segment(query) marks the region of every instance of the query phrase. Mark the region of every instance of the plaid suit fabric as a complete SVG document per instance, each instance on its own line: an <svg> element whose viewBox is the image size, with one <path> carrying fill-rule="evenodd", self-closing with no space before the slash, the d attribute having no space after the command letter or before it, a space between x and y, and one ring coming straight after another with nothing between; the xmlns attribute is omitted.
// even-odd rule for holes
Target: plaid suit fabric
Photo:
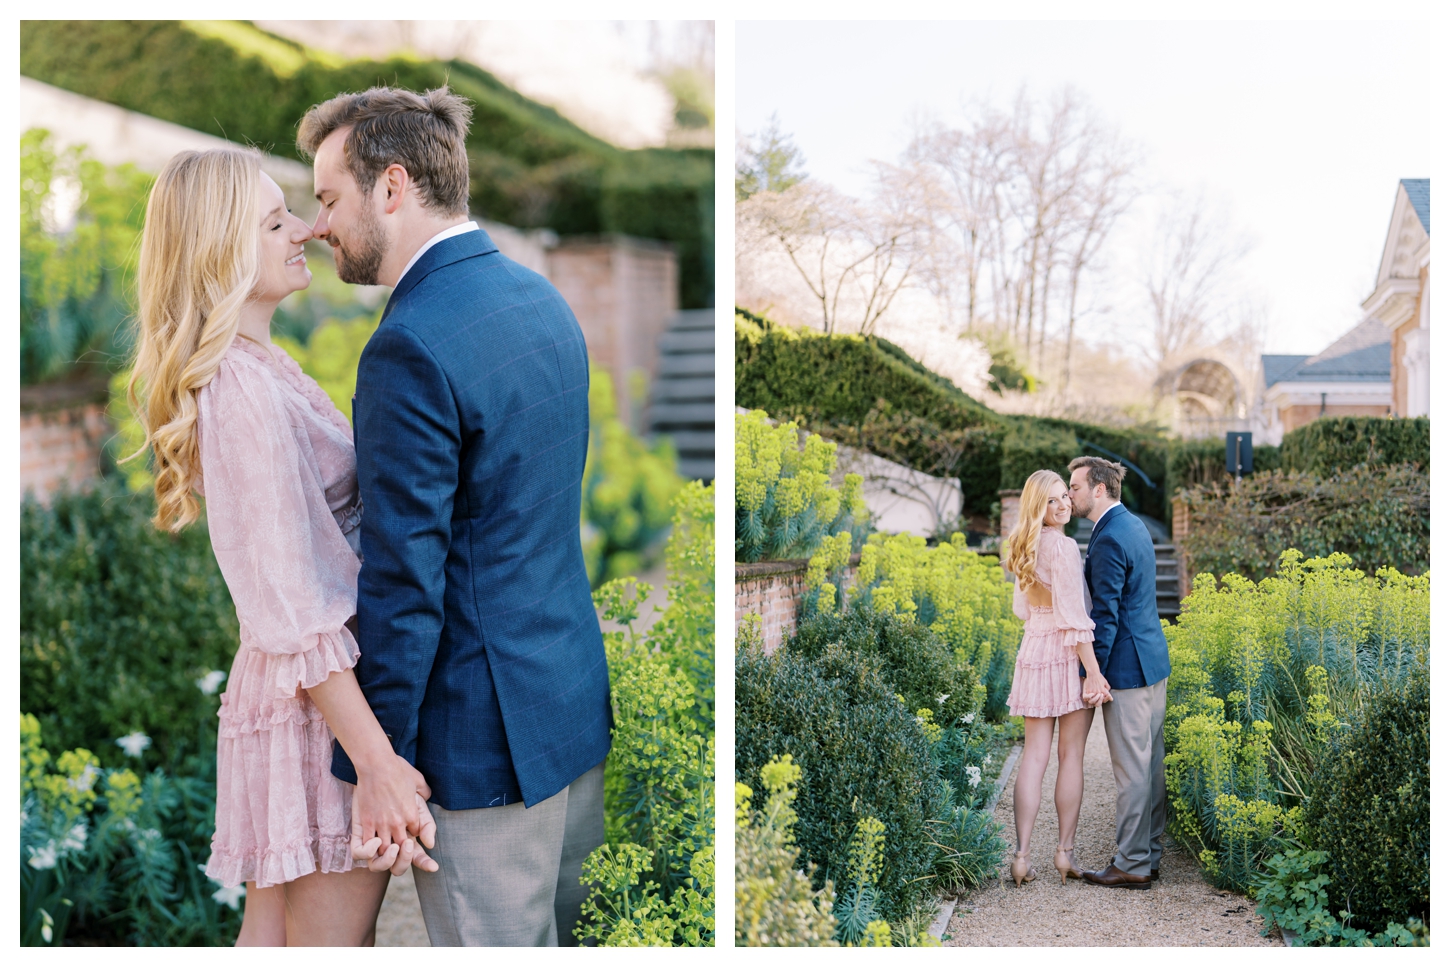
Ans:
<svg viewBox="0 0 1450 967"><path fill-rule="evenodd" d="M361 656L355 673L396 752L415 764L431 785L434 803L451 810L541 802L606 758L612 724L607 665L579 541L581 483L588 442L588 362L583 336L570 308L547 280L504 257L482 230L445 239L428 250L402 279L359 363L354 420L363 515L358 603ZM355 770L339 746L334 753L333 775L355 783Z"/></svg>

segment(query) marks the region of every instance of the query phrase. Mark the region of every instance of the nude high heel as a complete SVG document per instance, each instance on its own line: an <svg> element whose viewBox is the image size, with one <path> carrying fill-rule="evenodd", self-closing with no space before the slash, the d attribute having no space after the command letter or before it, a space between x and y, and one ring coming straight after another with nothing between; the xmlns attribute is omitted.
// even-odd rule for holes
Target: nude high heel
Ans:
<svg viewBox="0 0 1450 967"><path fill-rule="evenodd" d="M1065 885L1067 878L1082 879L1082 870L1075 862L1073 849L1057 848L1054 859L1054 865L1061 876L1061 883Z"/></svg>
<svg viewBox="0 0 1450 967"><path fill-rule="evenodd" d="M1011 874L1016 886L1020 887L1023 882L1032 882L1035 878L1035 870L1031 868L1029 854L1020 851L1014 853L1011 865Z"/></svg>

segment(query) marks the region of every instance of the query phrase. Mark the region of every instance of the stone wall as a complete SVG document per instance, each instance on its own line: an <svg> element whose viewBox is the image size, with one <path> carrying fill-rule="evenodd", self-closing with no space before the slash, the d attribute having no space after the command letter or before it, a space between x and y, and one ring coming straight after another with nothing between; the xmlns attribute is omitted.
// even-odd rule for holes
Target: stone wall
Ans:
<svg viewBox="0 0 1450 967"><path fill-rule="evenodd" d="M737 636L742 619L748 614L755 614L761 617L760 628L766 654L771 654L796 631L806 590L805 581L808 560L797 560L736 564L735 585L735 625ZM854 582L859 555L853 555L846 576L847 587Z"/></svg>

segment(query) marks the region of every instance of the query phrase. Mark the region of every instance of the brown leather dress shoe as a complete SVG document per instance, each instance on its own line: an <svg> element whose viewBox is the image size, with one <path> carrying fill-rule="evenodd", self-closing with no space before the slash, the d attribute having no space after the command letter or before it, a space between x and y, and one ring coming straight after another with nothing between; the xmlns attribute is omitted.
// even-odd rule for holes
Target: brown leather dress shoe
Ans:
<svg viewBox="0 0 1450 967"><path fill-rule="evenodd" d="M1150 873L1150 878L1152 881L1156 881L1160 879L1160 870L1157 868L1153 868Z"/></svg>
<svg viewBox="0 0 1450 967"><path fill-rule="evenodd" d="M1094 884L1107 887L1137 890L1151 890L1151 876L1128 874L1118 869L1111 863L1106 869L1099 871L1088 871L1083 873L1083 879Z"/></svg>

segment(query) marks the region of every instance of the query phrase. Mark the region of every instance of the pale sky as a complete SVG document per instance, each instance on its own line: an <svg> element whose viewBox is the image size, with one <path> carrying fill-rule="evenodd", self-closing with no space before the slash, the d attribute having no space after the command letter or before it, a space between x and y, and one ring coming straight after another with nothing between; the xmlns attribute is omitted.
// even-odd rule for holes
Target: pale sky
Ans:
<svg viewBox="0 0 1450 967"><path fill-rule="evenodd" d="M861 191L868 159L895 160L907 141L912 111L960 120L962 102L983 95L1005 108L1021 84L1040 96L1071 82L1109 122L1146 151L1145 180L1190 191L1199 189L1225 205L1234 223L1256 242L1241 268L1245 286L1265 302L1269 319L1266 352L1316 353L1359 321L1359 302L1371 292L1399 178L1430 177L1436 110L1432 104L1432 46L1428 25L1399 23L910 23L741 23L737 26L737 129L748 134L762 128L773 111L804 153L808 174L851 192Z"/></svg>

